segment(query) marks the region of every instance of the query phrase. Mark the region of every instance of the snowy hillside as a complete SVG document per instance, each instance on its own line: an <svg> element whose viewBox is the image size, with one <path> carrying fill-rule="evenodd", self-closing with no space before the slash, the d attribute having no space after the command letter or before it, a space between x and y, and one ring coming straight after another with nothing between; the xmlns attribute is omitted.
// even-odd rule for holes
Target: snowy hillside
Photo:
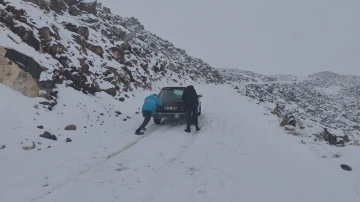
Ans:
<svg viewBox="0 0 360 202"><path fill-rule="evenodd" d="M201 60L187 55L185 51L177 48L170 43L145 30L143 26L134 18L125 18L112 14L109 8L104 7L96 1L62 0L1 0L0 5L0 51L2 60L11 60L5 65L12 65L11 69L18 68L24 71L30 78L23 79L25 83L31 84L32 88L24 87L16 89L31 97L41 96L49 99L50 110L56 103L56 84L65 84L83 92L92 94L103 91L122 101L132 96L134 90L149 89L156 89L156 83L160 81L180 85L187 81L206 83L221 83L221 78L217 71ZM15 89L13 82L2 82ZM11 71L6 67L2 67L6 72ZM6 80L15 80L11 76Z"/></svg>
<svg viewBox="0 0 360 202"><path fill-rule="evenodd" d="M228 81L239 88L239 93L245 95L262 102L276 104L286 113L290 113L299 119L304 120L328 129L339 135L348 135L360 140L360 76L348 76L340 75L330 72L320 72L306 77L284 76L270 76L257 74L240 70L229 70L225 69L220 71L223 75L224 79Z"/></svg>

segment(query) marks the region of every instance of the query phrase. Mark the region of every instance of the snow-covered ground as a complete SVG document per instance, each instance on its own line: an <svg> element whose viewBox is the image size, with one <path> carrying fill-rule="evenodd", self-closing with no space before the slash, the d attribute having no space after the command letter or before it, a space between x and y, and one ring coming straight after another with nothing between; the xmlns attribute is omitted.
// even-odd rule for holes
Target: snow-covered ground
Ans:
<svg viewBox="0 0 360 202"><path fill-rule="evenodd" d="M360 201L360 164L359 157L360 147L353 146L337 147L302 141L302 137L286 134L279 124L277 117L271 114L253 100L236 93L232 86L220 85L194 85L198 92L202 95L202 115L200 119L201 132L184 133L184 121L167 120L161 125L154 125L151 121L144 136L137 136L133 133L142 121L141 113L137 114L142 104L142 98L151 92L141 92L136 98L130 98L123 102L117 101L105 93L97 93L97 97L87 96L70 88L59 88L58 105L49 113L39 105L37 110L38 99L30 99L0 84L0 146L5 145L5 149L0 149L0 201L9 202L70 202L111 201L134 202L142 201L163 202L175 201L184 202L236 201L251 202L275 201L280 202L319 202ZM57 135L57 141L45 139L40 136L45 130ZM324 158L318 153L325 150L329 153L340 153L339 158ZM77 125L77 131L63 130L69 124ZM352 167L352 172L341 169L340 164L347 164ZM33 141L37 147L32 150L23 150L22 146L31 146ZM66 143L65 138L71 138L72 142ZM37 129L40 124L45 129Z"/></svg>

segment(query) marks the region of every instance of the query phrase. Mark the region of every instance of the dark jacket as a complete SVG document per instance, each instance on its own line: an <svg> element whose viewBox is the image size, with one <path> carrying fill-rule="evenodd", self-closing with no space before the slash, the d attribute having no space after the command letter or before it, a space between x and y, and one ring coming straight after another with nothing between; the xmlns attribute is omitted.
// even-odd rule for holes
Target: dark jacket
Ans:
<svg viewBox="0 0 360 202"><path fill-rule="evenodd" d="M196 91L192 85L188 86L184 89L182 96L182 99L185 103L186 105L199 104L198 100L198 96Z"/></svg>

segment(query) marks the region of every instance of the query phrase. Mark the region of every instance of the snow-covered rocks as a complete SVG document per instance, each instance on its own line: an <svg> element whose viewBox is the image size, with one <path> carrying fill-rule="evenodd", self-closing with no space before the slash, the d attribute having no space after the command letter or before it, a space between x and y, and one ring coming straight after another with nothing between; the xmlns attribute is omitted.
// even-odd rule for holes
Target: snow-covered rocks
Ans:
<svg viewBox="0 0 360 202"><path fill-rule="evenodd" d="M49 110L56 105L57 96L51 96L51 92L56 90L57 84L64 84L84 93L93 95L98 92L106 92L117 100L125 99L123 95L129 92L155 88L157 82L165 82L169 84L182 85L189 82L208 83L222 83L222 78L217 69L213 68L201 60L188 56L185 51L175 47L170 43L145 30L138 20L134 18L125 18L112 14L110 9L104 7L95 0L53 0L49 1L39 0L16 0L8 2L0 4L0 28L1 46L16 55L16 57L1 57L15 63L23 63L23 70L29 73L36 82L42 92L47 93L43 96L52 101Z"/></svg>
<svg viewBox="0 0 360 202"><path fill-rule="evenodd" d="M291 125L286 125L284 126L285 130L290 131L295 131L295 127Z"/></svg>
<svg viewBox="0 0 360 202"><path fill-rule="evenodd" d="M327 142L331 145L339 145L344 146L346 142L347 143L351 141L348 135L340 136L330 133L326 127L320 134L316 135L317 138L321 140L323 140Z"/></svg>
<svg viewBox="0 0 360 202"><path fill-rule="evenodd" d="M34 142L33 141L31 146L23 146L22 149L25 150L32 150L36 148L36 146Z"/></svg>
<svg viewBox="0 0 360 202"><path fill-rule="evenodd" d="M294 116L291 114L285 114L283 117L282 122L281 120L280 126L289 126L296 127L297 125L297 121L296 121Z"/></svg>
<svg viewBox="0 0 360 202"><path fill-rule="evenodd" d="M341 130L338 132L346 134L352 139L360 139L360 128L359 124L360 120L360 76L350 76L340 75L330 72L320 72L306 77L284 76L267 76L240 70L227 70L225 69L220 71L226 81L231 83L239 88L240 93L258 101L261 100L268 104L276 105L278 107L271 112L281 118L281 114L292 113L298 119L306 120L315 125L335 130ZM321 133L321 129L315 133ZM305 129L303 125L302 129Z"/></svg>

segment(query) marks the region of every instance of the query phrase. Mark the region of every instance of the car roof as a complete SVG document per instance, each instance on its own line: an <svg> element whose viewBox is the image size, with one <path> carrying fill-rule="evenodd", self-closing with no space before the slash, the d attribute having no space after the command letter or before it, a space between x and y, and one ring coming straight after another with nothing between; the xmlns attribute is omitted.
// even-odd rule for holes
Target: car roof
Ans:
<svg viewBox="0 0 360 202"><path fill-rule="evenodd" d="M178 89L185 89L185 87L177 86L179 87L164 87L161 89L165 90Z"/></svg>

